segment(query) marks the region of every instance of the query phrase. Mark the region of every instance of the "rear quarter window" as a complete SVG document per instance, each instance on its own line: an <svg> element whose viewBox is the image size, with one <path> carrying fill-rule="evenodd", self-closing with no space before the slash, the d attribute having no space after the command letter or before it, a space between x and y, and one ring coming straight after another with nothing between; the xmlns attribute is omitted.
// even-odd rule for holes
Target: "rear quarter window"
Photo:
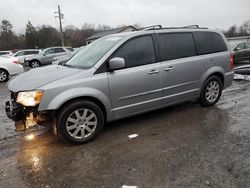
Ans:
<svg viewBox="0 0 250 188"><path fill-rule="evenodd" d="M226 51L228 50L224 40L223 40L222 36L217 33L213 32L194 32L194 37L197 49L197 54L200 55L213 53Z"/></svg>

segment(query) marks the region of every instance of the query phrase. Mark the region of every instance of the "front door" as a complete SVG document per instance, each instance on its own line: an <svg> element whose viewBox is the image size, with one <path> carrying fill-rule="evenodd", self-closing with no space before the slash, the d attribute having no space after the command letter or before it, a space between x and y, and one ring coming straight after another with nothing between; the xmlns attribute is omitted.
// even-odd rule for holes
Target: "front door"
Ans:
<svg viewBox="0 0 250 188"><path fill-rule="evenodd" d="M151 35L147 35L131 39L124 44L112 57L119 57L124 58L126 66L124 69L113 71L108 74L110 90L110 94L112 105L112 110L114 113L116 119L138 113L142 112L159 107L160 107L161 103L161 99L162 85L160 79L161 65L158 63L156 63L155 50L152 37Z"/></svg>
<svg viewBox="0 0 250 188"><path fill-rule="evenodd" d="M41 58L42 64L51 64L52 63L52 59L53 59L55 53L55 49L54 48L50 48L52 49L49 49L45 52L43 57Z"/></svg>

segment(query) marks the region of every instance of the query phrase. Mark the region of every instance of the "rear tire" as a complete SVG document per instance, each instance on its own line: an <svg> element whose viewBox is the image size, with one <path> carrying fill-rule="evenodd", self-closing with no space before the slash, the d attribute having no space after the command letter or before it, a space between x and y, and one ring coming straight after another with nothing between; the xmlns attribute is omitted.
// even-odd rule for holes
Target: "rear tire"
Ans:
<svg viewBox="0 0 250 188"><path fill-rule="evenodd" d="M80 101L79 99L79 101L75 101L70 104L65 106L60 112L57 119L57 126L59 135L64 141L74 143L78 143L80 144L85 143L90 141L102 130L104 122L104 116L102 111L98 105L90 101L84 100Z"/></svg>
<svg viewBox="0 0 250 188"><path fill-rule="evenodd" d="M35 68L40 67L40 62L36 60L34 60L30 62L30 66L31 68Z"/></svg>
<svg viewBox="0 0 250 188"><path fill-rule="evenodd" d="M223 87L223 84L221 80L218 76L212 76L208 78L204 84L203 88L201 93L200 100L199 99L201 105L205 107L214 105L215 104L218 102L221 96L222 91Z"/></svg>
<svg viewBox="0 0 250 188"><path fill-rule="evenodd" d="M5 70L4 69L0 69L0 82L4 82L8 81L9 77L9 73Z"/></svg>

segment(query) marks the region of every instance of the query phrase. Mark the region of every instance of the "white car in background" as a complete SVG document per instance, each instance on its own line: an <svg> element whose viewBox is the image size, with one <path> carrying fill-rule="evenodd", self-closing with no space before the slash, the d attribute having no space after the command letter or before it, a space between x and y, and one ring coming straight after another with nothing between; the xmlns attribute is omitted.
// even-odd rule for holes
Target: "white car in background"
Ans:
<svg viewBox="0 0 250 188"><path fill-rule="evenodd" d="M21 50L16 52L13 56L13 57L17 57L22 65L23 64L25 63L25 59L31 56L39 53L41 51L37 49L28 49L26 50Z"/></svg>
<svg viewBox="0 0 250 188"><path fill-rule="evenodd" d="M0 57L3 56L12 56L14 54L10 51L0 51Z"/></svg>
<svg viewBox="0 0 250 188"><path fill-rule="evenodd" d="M24 68L23 67L20 63L19 59L15 57L8 57L10 58L4 57L0 57L0 82L4 82L8 80L10 75L11 76L16 75L24 72Z"/></svg>

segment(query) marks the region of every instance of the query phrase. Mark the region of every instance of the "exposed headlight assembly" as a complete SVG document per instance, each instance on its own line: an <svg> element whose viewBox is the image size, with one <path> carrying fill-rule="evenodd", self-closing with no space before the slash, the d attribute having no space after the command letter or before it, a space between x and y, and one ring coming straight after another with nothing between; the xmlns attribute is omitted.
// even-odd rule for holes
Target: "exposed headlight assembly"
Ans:
<svg viewBox="0 0 250 188"><path fill-rule="evenodd" d="M41 100L43 95L43 91L39 90L35 91L33 91L19 92L17 97L17 101L16 102L28 107L29 106L35 106L39 104Z"/></svg>

